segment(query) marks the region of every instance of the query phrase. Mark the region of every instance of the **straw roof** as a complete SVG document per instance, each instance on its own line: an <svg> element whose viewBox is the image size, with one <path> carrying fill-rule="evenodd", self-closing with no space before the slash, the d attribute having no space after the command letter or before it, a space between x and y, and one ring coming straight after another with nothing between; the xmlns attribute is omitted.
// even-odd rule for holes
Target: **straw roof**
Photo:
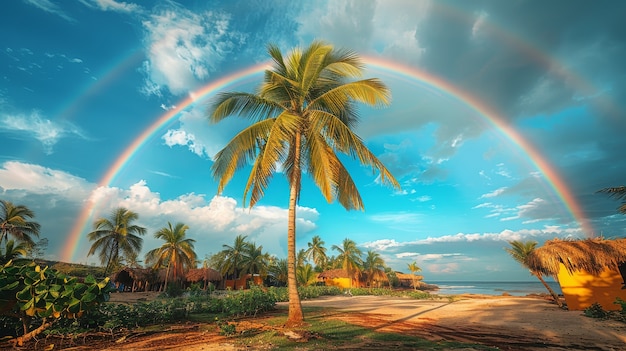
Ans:
<svg viewBox="0 0 626 351"><path fill-rule="evenodd" d="M424 276L420 275L415 275L398 272L395 273L396 277L401 280L410 280L412 281L414 279L418 280L422 280Z"/></svg>
<svg viewBox="0 0 626 351"><path fill-rule="evenodd" d="M612 239L592 238L594 239L576 240L565 240L555 239L545 242L543 246L536 249L528 256L527 264L530 269L542 274L556 276L560 269L560 264L563 264L569 273L582 270L594 275L598 274L608 267L613 267L617 268L620 264L626 262L626 239Z"/></svg>
<svg viewBox="0 0 626 351"><path fill-rule="evenodd" d="M185 277L187 281L194 283L200 281L222 281L222 276L217 270L210 268L198 268L196 269L191 269L186 273Z"/></svg>
<svg viewBox="0 0 626 351"><path fill-rule="evenodd" d="M346 270L342 269L331 269L333 270L328 270L323 272L318 275L318 278L324 279L345 278L349 278L350 276Z"/></svg>
<svg viewBox="0 0 626 351"><path fill-rule="evenodd" d="M115 282L122 281L126 281L128 277L133 280L138 281L146 281L150 280L152 274L152 270L148 268L144 269L145 268L137 268L125 267L117 272L111 275L111 281Z"/></svg>

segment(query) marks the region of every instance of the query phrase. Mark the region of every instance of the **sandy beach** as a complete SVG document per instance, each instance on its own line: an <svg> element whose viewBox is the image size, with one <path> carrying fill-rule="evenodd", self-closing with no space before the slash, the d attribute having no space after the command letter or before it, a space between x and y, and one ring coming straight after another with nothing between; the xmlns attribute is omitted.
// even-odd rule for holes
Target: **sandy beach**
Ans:
<svg viewBox="0 0 626 351"><path fill-rule="evenodd" d="M472 342L498 347L503 350L626 350L626 323L612 320L598 320L584 316L582 311L568 311L560 309L551 301L538 297L523 297L472 295L465 295L455 302L404 299L372 296L336 297L324 297L302 302L306 306L317 306L337 310L336 318L382 331L395 332L419 336L432 340L452 340Z"/></svg>

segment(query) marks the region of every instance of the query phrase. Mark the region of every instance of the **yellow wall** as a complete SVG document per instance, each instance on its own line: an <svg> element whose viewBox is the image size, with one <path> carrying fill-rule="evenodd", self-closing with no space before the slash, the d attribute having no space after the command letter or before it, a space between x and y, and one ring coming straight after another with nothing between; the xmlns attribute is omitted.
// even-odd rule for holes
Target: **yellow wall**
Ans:
<svg viewBox="0 0 626 351"><path fill-rule="evenodd" d="M604 310L620 310L622 305L614 304L617 296L626 301L626 289L622 291L623 280L618 270L606 268L599 276L594 276L584 271L580 271L574 272L570 275L562 264L559 273L557 277L567 304L569 310L583 310L596 302L600 304Z"/></svg>
<svg viewBox="0 0 626 351"><path fill-rule="evenodd" d="M329 278L325 279L325 285L328 286L334 286L342 288L350 288L350 278Z"/></svg>

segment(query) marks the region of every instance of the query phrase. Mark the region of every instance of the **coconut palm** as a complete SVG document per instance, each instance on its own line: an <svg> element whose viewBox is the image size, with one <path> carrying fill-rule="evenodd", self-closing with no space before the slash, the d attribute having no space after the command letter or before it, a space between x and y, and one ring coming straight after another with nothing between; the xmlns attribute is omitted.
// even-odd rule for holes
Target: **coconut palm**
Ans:
<svg viewBox="0 0 626 351"><path fill-rule="evenodd" d="M195 240L186 237L186 232L190 227L180 222L174 226L168 221L168 226L160 229L154 234L154 238L164 240L163 246L151 250L146 253L146 263L150 264L156 269L166 266L165 284L164 288L166 291L170 271L172 272L172 276L175 282L184 276L184 272L189 269L195 267L196 259L196 254L194 250L194 246Z"/></svg>
<svg viewBox="0 0 626 351"><path fill-rule="evenodd" d="M379 281L378 282L386 280L387 277L384 270L385 268L385 264L384 260L380 255L380 254L372 250L368 250L366 254L365 259L363 262L363 270L367 275L368 284L371 288L375 281Z"/></svg>
<svg viewBox="0 0 626 351"><path fill-rule="evenodd" d="M626 186L620 186L618 187L610 187L599 190L598 192L608 194L610 198L611 197L618 199L626 200ZM626 201L622 201L622 204L618 207L618 211L621 213L626 214Z"/></svg>
<svg viewBox="0 0 626 351"><path fill-rule="evenodd" d="M407 267L411 272L414 290L417 290L417 277L415 273L420 272L421 270L421 268L419 267L415 261L407 265Z"/></svg>
<svg viewBox="0 0 626 351"><path fill-rule="evenodd" d="M14 205L12 202L4 200L0 200L0 243L4 239L6 245L10 235L17 240L26 243L28 247L32 247L35 243L32 237L39 237L40 225L36 222L29 220L35 217L34 212L27 207L22 205Z"/></svg>
<svg viewBox="0 0 626 351"><path fill-rule="evenodd" d="M308 244L306 251L307 258L311 260L315 264L317 269L323 270L327 259L326 253L326 249L324 246L325 242L321 239L319 235L315 235L312 239Z"/></svg>
<svg viewBox="0 0 626 351"><path fill-rule="evenodd" d="M335 245L332 246L332 249L338 251L337 259L341 264L341 268L345 270L351 278L350 281L350 287L352 287L352 280L360 278L361 266L363 262L361 257L362 251L358 248L356 244L353 240L347 238L343 240L343 241L341 246Z"/></svg>
<svg viewBox="0 0 626 351"><path fill-rule="evenodd" d="M106 264L104 275L106 276L112 266L112 263L120 261L120 251L127 256L141 251L143 240L140 236L145 234L146 228L133 224L134 221L138 220L138 214L120 206L112 211L110 218L99 218L94 223L94 231L87 234L89 240L93 242L87 256L93 255L94 253L99 252L99 257L102 264Z"/></svg>
<svg viewBox="0 0 626 351"><path fill-rule="evenodd" d="M509 241L511 248L504 248L511 256L515 260L523 266L528 269L533 276L537 277L544 286L549 292L559 307L563 309L563 305L559 297L543 278L541 273L539 271L531 269L529 263L529 256L535 249L538 243L535 241L526 241L524 242L515 240L517 241Z"/></svg>
<svg viewBox="0 0 626 351"><path fill-rule="evenodd" d="M288 263L286 259L278 259L273 262L269 267L269 273L275 281L286 286L288 278Z"/></svg>
<svg viewBox="0 0 626 351"><path fill-rule="evenodd" d="M246 241L247 236L243 235L238 235L235 240L232 246L224 244L221 256L222 256L222 263L219 267L221 273L233 277L235 281L242 276L244 257L250 243ZM235 291L237 288L235 285Z"/></svg>
<svg viewBox="0 0 626 351"><path fill-rule="evenodd" d="M268 274L269 268L269 263L270 257L268 253L263 253L263 246L258 246L254 243L249 243L245 249L243 257L241 262L242 272L244 274L250 273L251 274L257 274L264 280Z"/></svg>
<svg viewBox="0 0 626 351"><path fill-rule="evenodd" d="M273 66L265 72L264 80L256 94L236 92L219 94L209 113L212 122L218 122L231 115L239 115L250 119L253 124L240 132L217 154L212 168L214 177L219 179L218 192L222 191L237 170L252 163L252 168L244 192L244 205L254 206L262 197L274 173L282 169L289 183L289 200L287 242L289 277L288 281L289 301L288 325L299 325L303 319L302 309L297 290L296 273L296 206L300 197L302 172L309 174L329 203L335 199L347 209L363 209L363 203L356 186L337 154L345 154L380 172L380 181L399 188L398 182L352 130L357 125L356 101L373 106L387 105L391 97L385 85L377 79L352 80L361 76L363 65L355 53L345 50L337 50L324 42L314 41L307 49L295 48L285 58L276 45L268 45L268 51L273 61Z"/></svg>
<svg viewBox="0 0 626 351"><path fill-rule="evenodd" d="M24 242L20 242L16 243L13 239L6 241L4 252L0 249L0 264L4 264L8 262L17 258L26 256L29 250L28 244Z"/></svg>
<svg viewBox="0 0 626 351"><path fill-rule="evenodd" d="M317 274L314 270L311 264L307 263L307 264L297 267L297 275L296 273L298 284L301 286L308 286L313 285L317 283Z"/></svg>

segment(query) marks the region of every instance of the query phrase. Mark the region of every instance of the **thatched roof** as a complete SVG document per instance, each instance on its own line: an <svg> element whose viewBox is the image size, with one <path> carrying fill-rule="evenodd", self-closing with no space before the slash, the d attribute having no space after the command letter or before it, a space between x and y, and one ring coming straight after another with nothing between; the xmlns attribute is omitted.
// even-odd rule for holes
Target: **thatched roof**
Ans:
<svg viewBox="0 0 626 351"><path fill-rule="evenodd" d="M198 268L196 269L191 269L186 273L185 277L187 281L194 283L200 281L222 281L222 276L217 270L210 268Z"/></svg>
<svg viewBox="0 0 626 351"><path fill-rule="evenodd" d="M349 278L350 276L346 270L342 269L331 269L333 270L328 270L323 272L318 275L318 278L323 279L345 278Z"/></svg>
<svg viewBox="0 0 626 351"><path fill-rule="evenodd" d="M529 255L527 263L530 269L542 274L556 276L560 269L560 264L563 264L569 273L582 270L594 275L598 274L608 267L614 267L616 270L619 264L626 262L626 239L612 239L592 238L594 239L576 240L564 240L556 239L545 242L543 246L536 249Z"/></svg>
<svg viewBox="0 0 626 351"><path fill-rule="evenodd" d="M151 279L153 271L151 269L125 267L117 272L111 275L111 281L116 282L120 281L121 282L125 282L129 278L136 281L147 281Z"/></svg>
<svg viewBox="0 0 626 351"><path fill-rule="evenodd" d="M415 279L419 281L419 280L423 280L423 276L421 275L417 275L401 273L402 272L396 272L396 277L401 280L411 280Z"/></svg>

